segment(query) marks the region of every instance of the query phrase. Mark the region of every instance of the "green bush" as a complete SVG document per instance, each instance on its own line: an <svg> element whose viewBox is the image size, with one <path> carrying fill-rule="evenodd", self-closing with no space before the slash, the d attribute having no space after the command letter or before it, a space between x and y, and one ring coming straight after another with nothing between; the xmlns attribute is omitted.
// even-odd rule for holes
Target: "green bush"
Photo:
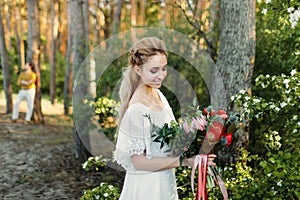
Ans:
<svg viewBox="0 0 300 200"><path fill-rule="evenodd" d="M115 200L119 198L120 194L120 190L119 188L104 182L101 182L99 186L93 189L84 191L84 193L80 200Z"/></svg>

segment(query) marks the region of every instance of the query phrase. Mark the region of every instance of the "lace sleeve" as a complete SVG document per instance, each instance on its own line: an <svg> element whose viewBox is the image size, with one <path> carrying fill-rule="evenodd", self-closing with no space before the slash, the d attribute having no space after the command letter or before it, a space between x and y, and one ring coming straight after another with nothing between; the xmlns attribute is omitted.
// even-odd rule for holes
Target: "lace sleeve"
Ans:
<svg viewBox="0 0 300 200"><path fill-rule="evenodd" d="M118 137L116 148L115 156L115 160L120 164L127 170L133 169L131 161L130 156L135 155L140 155L145 153L147 158L150 159L152 158L152 143L150 129L150 123L148 118L143 115L148 113L144 110L142 105L132 105L126 112L123 118L119 128Z"/></svg>

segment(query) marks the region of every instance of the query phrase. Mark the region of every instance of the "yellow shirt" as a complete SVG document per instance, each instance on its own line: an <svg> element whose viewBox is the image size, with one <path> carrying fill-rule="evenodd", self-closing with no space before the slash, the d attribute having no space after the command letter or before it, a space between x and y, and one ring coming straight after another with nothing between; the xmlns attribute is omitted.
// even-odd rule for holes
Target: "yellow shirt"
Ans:
<svg viewBox="0 0 300 200"><path fill-rule="evenodd" d="M20 85L22 89L26 89L27 91L27 89L36 88L35 81L36 83L36 74L32 71L28 73L24 72L21 72L18 78L18 85ZM27 82L31 80L33 81L28 85L25 85L21 83L22 80Z"/></svg>

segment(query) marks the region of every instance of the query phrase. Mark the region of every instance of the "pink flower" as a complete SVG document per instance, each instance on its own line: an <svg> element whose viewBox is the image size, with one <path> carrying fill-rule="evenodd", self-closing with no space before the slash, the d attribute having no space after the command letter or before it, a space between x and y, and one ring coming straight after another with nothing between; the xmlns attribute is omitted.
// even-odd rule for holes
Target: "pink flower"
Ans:
<svg viewBox="0 0 300 200"><path fill-rule="evenodd" d="M196 130L204 131L207 124L207 120L206 122L205 118L201 117L195 117L197 118L192 118L192 127Z"/></svg>
<svg viewBox="0 0 300 200"><path fill-rule="evenodd" d="M187 134L191 132L192 132L192 128L188 122L186 121L184 121L182 125L183 128L185 133Z"/></svg>

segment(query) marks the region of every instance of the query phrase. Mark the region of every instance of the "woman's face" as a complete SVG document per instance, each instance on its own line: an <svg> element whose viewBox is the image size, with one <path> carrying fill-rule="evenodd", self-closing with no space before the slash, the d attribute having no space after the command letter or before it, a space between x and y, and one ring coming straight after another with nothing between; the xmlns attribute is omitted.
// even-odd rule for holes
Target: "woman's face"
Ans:
<svg viewBox="0 0 300 200"><path fill-rule="evenodd" d="M147 62L140 67L136 67L136 73L140 76L142 83L156 89L161 87L163 81L167 75L167 59L165 55L160 53L157 54L148 58Z"/></svg>

